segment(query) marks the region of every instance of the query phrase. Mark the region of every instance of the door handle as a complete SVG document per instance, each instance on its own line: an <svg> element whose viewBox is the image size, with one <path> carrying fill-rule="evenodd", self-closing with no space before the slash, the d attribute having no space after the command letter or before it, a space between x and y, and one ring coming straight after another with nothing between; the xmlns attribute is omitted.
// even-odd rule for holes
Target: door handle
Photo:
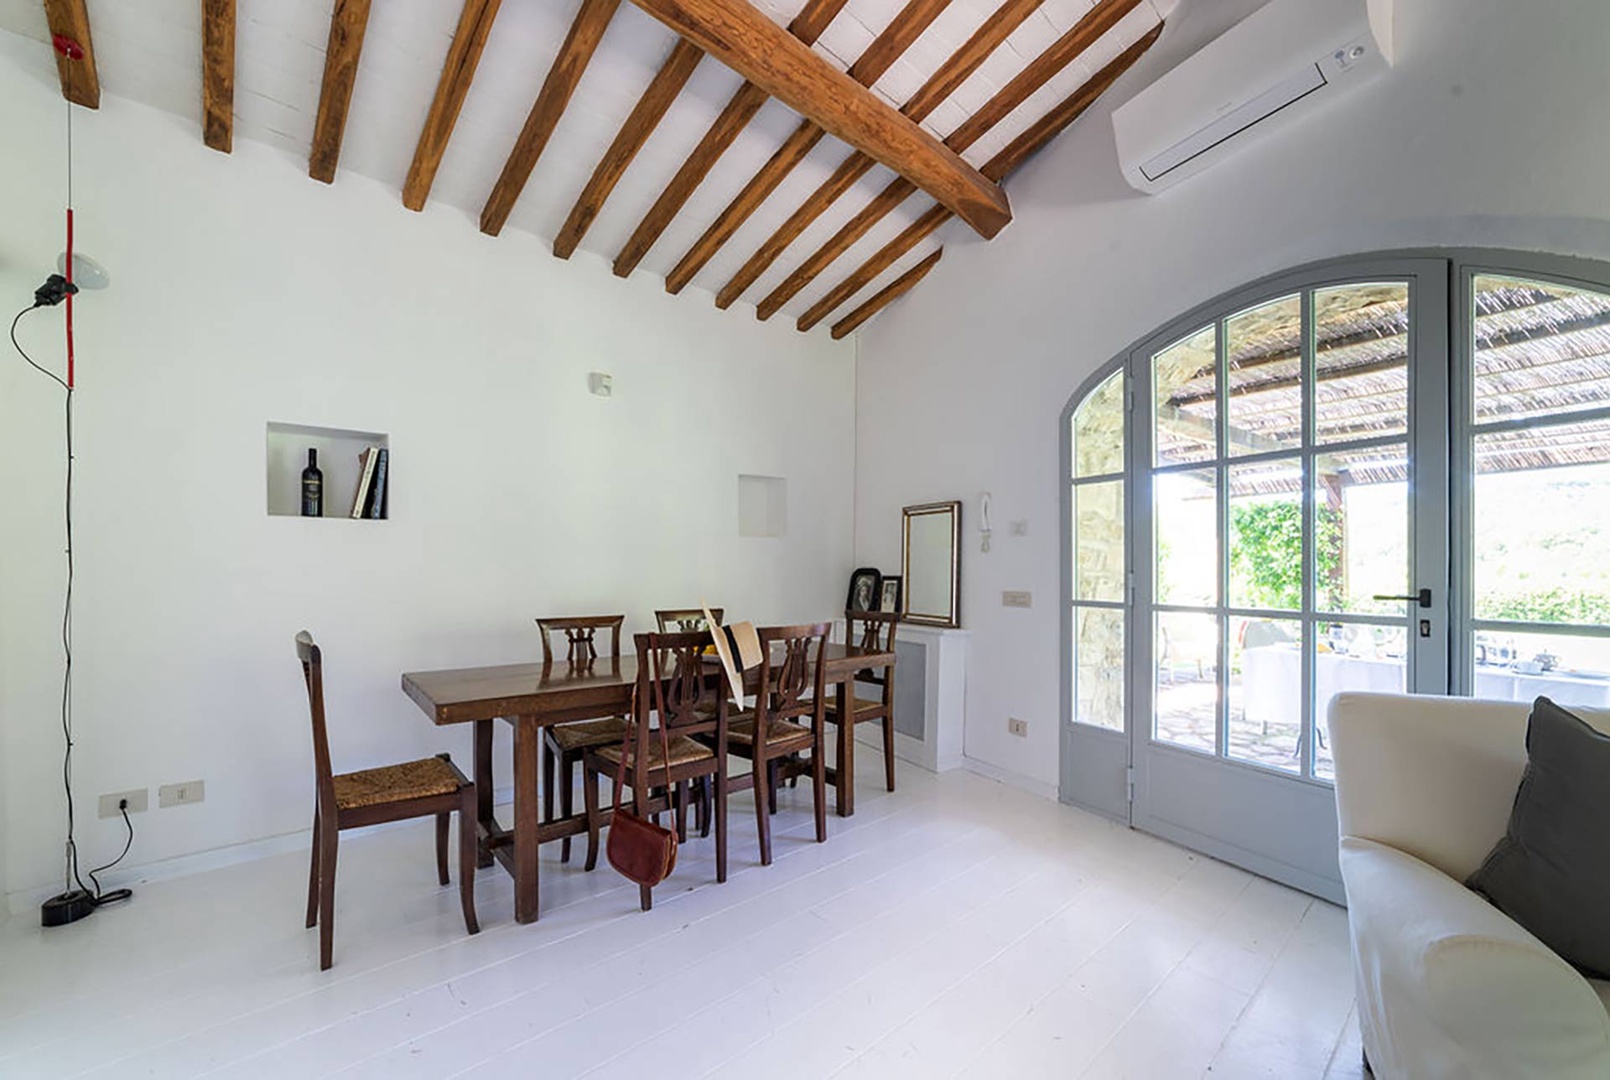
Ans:
<svg viewBox="0 0 1610 1080"><path fill-rule="evenodd" d="M1432 608L1432 590L1428 588L1420 588L1417 594L1409 595L1387 595L1377 594L1372 597L1376 600L1389 600L1412 601L1416 602L1420 608Z"/></svg>

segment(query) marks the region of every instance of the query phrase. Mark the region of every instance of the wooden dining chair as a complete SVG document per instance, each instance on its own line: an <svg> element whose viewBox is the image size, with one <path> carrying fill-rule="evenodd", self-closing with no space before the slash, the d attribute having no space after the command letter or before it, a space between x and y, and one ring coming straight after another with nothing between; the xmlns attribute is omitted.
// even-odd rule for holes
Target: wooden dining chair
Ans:
<svg viewBox="0 0 1610 1080"><path fill-rule="evenodd" d="M573 812L573 790L576 767L588 749L620 741L625 731L625 720L619 716L545 726L542 730L542 779L543 821L554 822L556 793L561 817L569 817ZM607 631L610 639L610 657L619 657L621 632L625 615L538 618L536 621L541 633L544 665L554 663L553 635L563 634L566 645L565 662L581 668L597 662L598 654L595 639L599 631ZM561 840L561 862L568 862L571 852L571 836Z"/></svg>
<svg viewBox="0 0 1610 1080"><path fill-rule="evenodd" d="M774 812L780 762L809 752L817 842L826 840L824 739L825 669L823 663L829 623L758 628L757 632L762 654L754 708L733 715L728 726L728 749L733 755L750 760L748 775L727 776L728 791L753 789L762 866L772 862L770 816Z"/></svg>
<svg viewBox="0 0 1610 1080"><path fill-rule="evenodd" d="M476 861L477 787L461 773L446 754L400 764L334 775L328 745L323 695L321 651L305 629L294 638L307 689L311 716L316 779L316 808L314 817L306 926L320 928L320 968L327 971L333 964L334 893L338 835L341 830L430 815L436 816L436 851L440 885L449 885L448 856L449 817L455 810L459 815L459 867L461 904L467 931L475 935L479 930L473 896Z"/></svg>
<svg viewBox="0 0 1610 1080"><path fill-rule="evenodd" d="M854 753L854 728L861 723L881 721L887 791L895 791L894 714L894 667L892 663L881 671L867 670L858 672L845 693L851 718L847 726L839 714L836 694L830 695L825 704L825 719L843 729L838 745L845 754ZM900 617L899 613L846 610L846 642L867 651L892 652ZM863 697L859 688L860 683L877 687L877 697Z"/></svg>
<svg viewBox="0 0 1610 1080"><path fill-rule="evenodd" d="M719 629L724 621L724 607L709 608L709 615L715 619L716 627L709 627L704 608L656 609L655 616L658 630L661 634ZM708 837L710 831L713 784L706 776L697 781L697 796L694 802L697 816L696 826L701 837ZM679 833L686 839L684 819L679 814L678 825Z"/></svg>
<svg viewBox="0 0 1610 1080"><path fill-rule="evenodd" d="M658 630L661 634L715 629L708 626L704 608L684 608L682 609L656 609L655 616ZM724 620L724 609L720 607L710 608L710 614L719 626Z"/></svg>
<svg viewBox="0 0 1610 1080"><path fill-rule="evenodd" d="M633 813L657 820L663 811L675 809L680 817L685 812L690 781L714 777L715 809L716 881L725 882L727 875L726 785L721 783L728 746L728 714L720 680L704 661L705 650L714 642L710 630L692 632L634 635L639 668L629 731L612 744L588 749L584 756L584 800L588 824L588 846L585 870L596 867L603 816L599 798L599 776L621 776L622 757L625 753L624 784L631 789ZM645 912L652 907L652 887L640 886L640 903Z"/></svg>

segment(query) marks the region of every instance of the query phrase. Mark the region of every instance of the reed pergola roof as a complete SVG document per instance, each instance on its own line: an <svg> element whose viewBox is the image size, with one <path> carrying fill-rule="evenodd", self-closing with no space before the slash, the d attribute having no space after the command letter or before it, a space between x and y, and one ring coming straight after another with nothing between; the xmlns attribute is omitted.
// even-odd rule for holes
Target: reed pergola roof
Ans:
<svg viewBox="0 0 1610 1080"><path fill-rule="evenodd" d="M1481 277L1475 291L1474 377L1470 397L1477 424L1552 417L1610 406L1610 295L1497 277ZM1407 429L1410 299L1400 283L1316 292L1313 316L1316 424L1325 443L1401 435ZM1245 452L1263 452L1300 444L1303 405L1300 300L1295 296L1226 319L1228 431L1233 445ZM1211 457L1217 420L1215 343L1210 327L1161 352L1156 360L1158 379L1167 386L1158 403L1161 446L1172 461ZM1476 448L1477 472L1496 472L1610 462L1610 420L1589 420L1546 428L1522 427L1480 434ZM1406 453L1398 443L1374 451L1342 453L1329 461L1340 484L1400 482L1407 478ZM1278 463L1232 468L1231 485L1236 494L1294 492L1300 488L1300 475Z"/></svg>

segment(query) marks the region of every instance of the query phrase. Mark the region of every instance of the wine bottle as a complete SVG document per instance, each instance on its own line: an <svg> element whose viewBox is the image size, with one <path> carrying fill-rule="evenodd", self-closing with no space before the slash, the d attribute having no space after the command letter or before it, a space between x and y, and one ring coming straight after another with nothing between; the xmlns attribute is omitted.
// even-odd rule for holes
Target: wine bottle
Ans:
<svg viewBox="0 0 1610 1080"><path fill-rule="evenodd" d="M301 516L323 516L322 497L322 472L317 468L316 449L310 448L308 452L308 465L301 473L302 495Z"/></svg>

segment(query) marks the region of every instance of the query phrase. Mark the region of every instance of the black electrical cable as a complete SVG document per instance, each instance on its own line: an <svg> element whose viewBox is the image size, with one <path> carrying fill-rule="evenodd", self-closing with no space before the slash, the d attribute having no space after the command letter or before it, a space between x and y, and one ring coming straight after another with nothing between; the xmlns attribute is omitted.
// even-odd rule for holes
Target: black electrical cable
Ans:
<svg viewBox="0 0 1610 1080"><path fill-rule="evenodd" d="M61 386L65 395L66 475L64 493L64 512L67 570L62 623L64 666L61 702L61 722L64 738L63 779L67 813L66 855L68 872L73 882L90 897L96 906L127 899L133 894L126 888L103 893L95 875L115 866L125 857L133 843L133 829L125 805L120 807L129 834L123 852L111 862L90 871L88 875L95 888L86 888L79 871L75 832L76 824L71 772L73 745L71 707L72 670L73 663L71 621L74 575L72 500L74 458L73 447L73 412L74 390L66 381L34 361L17 339L16 331L22 317L47 303L40 301L18 313L10 326L10 340L17 352L29 365Z"/></svg>
<svg viewBox="0 0 1610 1080"><path fill-rule="evenodd" d="M28 364L60 385L64 391L71 392L65 381L54 373L35 362L22 347L16 336L16 329L22 318L42 305L37 303L19 312L12 322L10 330L10 340L16 350Z"/></svg>
<svg viewBox="0 0 1610 1080"><path fill-rule="evenodd" d="M90 870L87 875L94 886L92 894L96 907L131 898L133 891L125 887L104 893L96 875L115 866L125 858L132 846L134 832L127 808L127 799L120 800L119 809L124 821L127 831L125 846L117 857L108 863Z"/></svg>

